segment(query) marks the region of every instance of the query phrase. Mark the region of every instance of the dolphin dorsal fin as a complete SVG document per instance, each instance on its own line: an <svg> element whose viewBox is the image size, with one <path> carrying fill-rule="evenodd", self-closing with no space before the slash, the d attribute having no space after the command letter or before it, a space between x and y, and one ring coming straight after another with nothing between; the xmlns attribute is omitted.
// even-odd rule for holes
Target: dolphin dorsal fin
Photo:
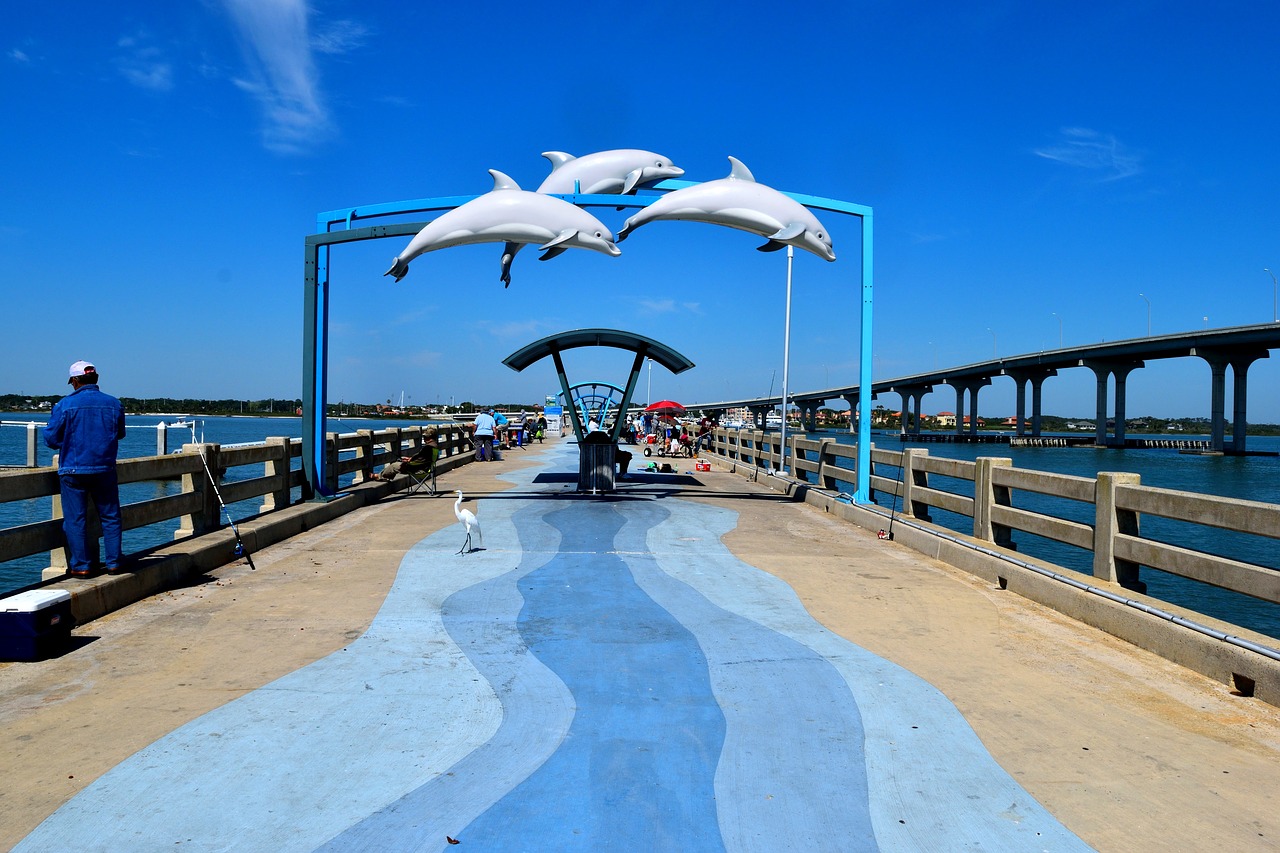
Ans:
<svg viewBox="0 0 1280 853"><path fill-rule="evenodd" d="M731 179L741 180L751 182L755 182L754 177L749 169L739 160L732 156L727 157L731 164L731 171L728 177Z"/></svg>
<svg viewBox="0 0 1280 853"><path fill-rule="evenodd" d="M519 190L521 189L517 182L506 174L490 168L489 173L494 179L494 185L493 190Z"/></svg>
<svg viewBox="0 0 1280 853"><path fill-rule="evenodd" d="M549 160L553 166L552 172L577 158L567 153L559 151L548 151L540 155Z"/></svg>

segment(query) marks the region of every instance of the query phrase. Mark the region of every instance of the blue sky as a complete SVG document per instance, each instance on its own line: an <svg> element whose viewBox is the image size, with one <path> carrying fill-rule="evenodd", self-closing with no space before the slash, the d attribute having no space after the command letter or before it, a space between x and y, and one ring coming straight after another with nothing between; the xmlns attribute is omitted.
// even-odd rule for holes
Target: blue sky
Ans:
<svg viewBox="0 0 1280 853"><path fill-rule="evenodd" d="M60 394L70 361L98 360L106 390L127 396L300 397L303 247L318 212L373 203L488 192L492 167L534 190L551 168L540 152L640 147L666 154L695 182L725 177L733 154L772 187L865 204L875 209L875 378L883 378L1067 345L1135 337L1157 333L1271 321L1274 284L1263 268L1280 269L1280 45L1280 7L1272 4L1104 3L684 3L490 6L241 0L6 5L0 60L5 205L0 214L0 273L9 321L0 368L0 393ZM638 332L673 346L699 366L677 377L657 367L638 395L698 402L781 391L786 253L756 253L757 237L703 223L653 222L626 241L618 258L575 249L543 264L528 250L515 261L510 289L499 282L499 246L469 246L422 255L399 284L382 274L409 238L373 241L333 252L330 400L536 400L558 390L549 362L515 375L500 360L525 344L556 331L599 326ZM822 214L835 240L836 263L796 252L789 384L796 392L858 381L859 234L856 220ZM1129 377L1130 415L1207 416L1208 365L1187 359L1154 363ZM1088 417L1094 409L1093 374L1080 368L1045 383L1045 412ZM1250 369L1250 420L1280 422L1280 364L1269 358ZM612 351L577 351L566 358L572 381L623 381L630 360ZM1000 378L979 397L983 416L1012 414L1013 382ZM954 392L944 386L925 400L925 411L955 409ZM616 231L629 212L593 211Z"/></svg>

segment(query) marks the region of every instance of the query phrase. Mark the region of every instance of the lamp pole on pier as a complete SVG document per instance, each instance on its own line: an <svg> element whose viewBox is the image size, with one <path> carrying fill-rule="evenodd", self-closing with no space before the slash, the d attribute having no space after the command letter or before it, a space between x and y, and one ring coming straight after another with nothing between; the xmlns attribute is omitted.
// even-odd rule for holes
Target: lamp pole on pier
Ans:
<svg viewBox="0 0 1280 853"><path fill-rule="evenodd" d="M1273 280L1273 323L1280 321L1280 317L1278 317L1277 310L1278 302L1277 295L1280 290L1280 286L1278 286L1276 274L1268 268L1264 268L1264 271L1270 274Z"/></svg>
<svg viewBox="0 0 1280 853"><path fill-rule="evenodd" d="M788 244L787 253L786 302L785 317L784 340L783 378L782 387L782 412L780 441L781 445L780 454L780 471L785 476L788 472L786 455L787 451L786 441L787 437L789 353L790 326L791 316L792 272L794 248Z"/></svg>
<svg viewBox="0 0 1280 853"><path fill-rule="evenodd" d="M1057 318L1059 326L1059 349L1063 348L1063 321L1061 316L1056 312L1052 312L1052 316Z"/></svg>
<svg viewBox="0 0 1280 853"><path fill-rule="evenodd" d="M1142 293L1138 294L1147 304L1147 336L1151 337L1151 304L1149 299Z"/></svg>
<svg viewBox="0 0 1280 853"><path fill-rule="evenodd" d="M992 334L993 338L993 358L998 358L998 339L996 333L990 328L986 329Z"/></svg>

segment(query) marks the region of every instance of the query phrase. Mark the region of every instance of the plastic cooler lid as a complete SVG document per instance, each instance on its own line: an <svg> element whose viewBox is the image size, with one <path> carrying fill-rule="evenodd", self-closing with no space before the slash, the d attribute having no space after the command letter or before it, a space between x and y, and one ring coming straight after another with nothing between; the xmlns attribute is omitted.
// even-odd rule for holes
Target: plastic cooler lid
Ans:
<svg viewBox="0 0 1280 853"><path fill-rule="evenodd" d="M65 590L31 590L15 595L0 599L0 611L11 612L35 612L49 607L64 601L69 601L71 597L69 592Z"/></svg>

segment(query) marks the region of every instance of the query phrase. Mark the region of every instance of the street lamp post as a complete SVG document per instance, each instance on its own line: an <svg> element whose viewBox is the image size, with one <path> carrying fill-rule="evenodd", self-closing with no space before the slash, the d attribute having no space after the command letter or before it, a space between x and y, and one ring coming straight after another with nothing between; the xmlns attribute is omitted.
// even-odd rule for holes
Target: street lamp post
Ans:
<svg viewBox="0 0 1280 853"><path fill-rule="evenodd" d="M1061 316L1056 312L1052 312L1052 316L1057 318L1059 326L1059 349L1063 348L1063 321Z"/></svg>
<svg viewBox="0 0 1280 853"><path fill-rule="evenodd" d="M1273 323L1280 321L1277 311L1278 302L1277 295L1280 290L1280 286L1277 285L1277 278L1275 273L1268 268L1264 268L1264 272L1269 273L1273 279Z"/></svg>
<svg viewBox="0 0 1280 853"><path fill-rule="evenodd" d="M1151 337L1151 304L1149 299L1144 294L1140 293L1139 295L1147 304L1147 336Z"/></svg>
<svg viewBox="0 0 1280 853"><path fill-rule="evenodd" d="M794 248L788 244L787 249L787 272L783 371L782 394L782 404L780 464L781 473L785 476L788 472L786 455L787 449L788 386L789 360L789 346L791 313L792 271Z"/></svg>
<svg viewBox="0 0 1280 853"><path fill-rule="evenodd" d="M998 358L998 339L996 333L990 328L986 329L992 334L993 338L993 358Z"/></svg>

